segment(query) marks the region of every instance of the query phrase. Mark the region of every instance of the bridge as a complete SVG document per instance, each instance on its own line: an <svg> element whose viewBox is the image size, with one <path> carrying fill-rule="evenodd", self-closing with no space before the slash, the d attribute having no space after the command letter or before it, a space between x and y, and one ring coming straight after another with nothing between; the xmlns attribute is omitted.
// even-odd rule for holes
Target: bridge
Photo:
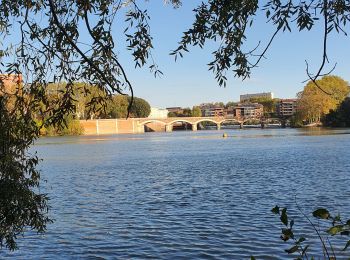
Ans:
<svg viewBox="0 0 350 260"><path fill-rule="evenodd" d="M283 126L283 119L277 118L262 119L252 118L251 117L247 118L219 117L172 117L170 118L161 119L153 118L140 118L118 119L107 119L85 120L79 120L84 129L85 135L117 134L124 133L144 133L146 128L156 128L156 131L162 131L171 132L177 123L185 123L189 125L192 131L197 131L199 123L209 122L215 125L218 130L220 130L223 124L231 122L237 124L243 129L245 123L252 120L259 120L259 123L263 129L271 120L278 120Z"/></svg>
<svg viewBox="0 0 350 260"><path fill-rule="evenodd" d="M263 118L259 119L250 117L245 118L225 117L171 117L164 119L155 119L147 118L133 119L137 121L138 132L144 132L144 126L150 123L154 123L163 124L166 132L172 132L174 123L186 123L192 126L191 127L192 131L198 131L198 124L205 122L210 122L216 125L216 129L220 130L223 123L229 122L233 122L239 124L240 128L243 128L244 124L245 123L252 120L258 120L263 129L269 122L273 120L281 122L283 125L283 120L279 118L268 118L270 119Z"/></svg>

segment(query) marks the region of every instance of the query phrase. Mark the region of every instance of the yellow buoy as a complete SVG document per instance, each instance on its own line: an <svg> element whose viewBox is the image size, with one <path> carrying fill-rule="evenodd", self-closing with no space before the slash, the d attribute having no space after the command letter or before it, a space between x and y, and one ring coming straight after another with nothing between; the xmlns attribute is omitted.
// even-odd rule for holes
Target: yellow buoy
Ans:
<svg viewBox="0 0 350 260"><path fill-rule="evenodd" d="M227 133L223 133L223 136L221 137L226 138L228 137Z"/></svg>

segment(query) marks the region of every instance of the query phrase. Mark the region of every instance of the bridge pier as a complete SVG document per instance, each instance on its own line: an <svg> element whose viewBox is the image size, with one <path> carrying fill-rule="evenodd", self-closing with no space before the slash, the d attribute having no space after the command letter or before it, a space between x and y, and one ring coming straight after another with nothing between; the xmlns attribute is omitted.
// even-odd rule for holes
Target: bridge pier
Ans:
<svg viewBox="0 0 350 260"><path fill-rule="evenodd" d="M172 124L168 124L166 125L165 126L165 132L172 132L173 130L173 125Z"/></svg>
<svg viewBox="0 0 350 260"><path fill-rule="evenodd" d="M144 133L145 131L145 126L143 124L139 124L139 122L137 122L136 131L136 133Z"/></svg>
<svg viewBox="0 0 350 260"><path fill-rule="evenodd" d="M264 129L265 127L265 122L263 121L261 121L261 129Z"/></svg>
<svg viewBox="0 0 350 260"><path fill-rule="evenodd" d="M197 131L197 124L195 123L196 124L192 124L192 131Z"/></svg>
<svg viewBox="0 0 350 260"><path fill-rule="evenodd" d="M217 130L221 130L221 124L219 122L217 125Z"/></svg>
<svg viewBox="0 0 350 260"><path fill-rule="evenodd" d="M245 123L241 122L240 123L240 129L243 129L243 124Z"/></svg>

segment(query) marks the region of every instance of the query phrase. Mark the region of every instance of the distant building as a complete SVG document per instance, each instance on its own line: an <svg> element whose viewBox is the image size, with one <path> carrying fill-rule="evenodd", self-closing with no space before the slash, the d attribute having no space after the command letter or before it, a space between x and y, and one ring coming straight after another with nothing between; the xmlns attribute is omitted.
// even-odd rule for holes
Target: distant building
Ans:
<svg viewBox="0 0 350 260"><path fill-rule="evenodd" d="M215 117L221 116L225 116L226 114L225 108L221 107L211 107L207 108L206 107L203 111L202 109L202 116L207 117L212 117L217 116Z"/></svg>
<svg viewBox="0 0 350 260"><path fill-rule="evenodd" d="M216 103L217 104L209 103L204 103L199 106L201 110L202 116L204 117L225 116L226 114L226 109L222 106L221 106Z"/></svg>
<svg viewBox="0 0 350 260"><path fill-rule="evenodd" d="M277 112L278 116L282 117L286 117L294 115L297 111L297 99L280 99L277 105Z"/></svg>
<svg viewBox="0 0 350 260"><path fill-rule="evenodd" d="M168 113L172 112L173 113L178 114L182 114L183 112L183 108L179 107L169 107L165 109L168 110Z"/></svg>
<svg viewBox="0 0 350 260"><path fill-rule="evenodd" d="M272 99L274 98L274 94L271 92L262 92L264 93L260 93L248 94L240 95L240 102L243 102L251 100L249 99L258 98L263 98Z"/></svg>
<svg viewBox="0 0 350 260"><path fill-rule="evenodd" d="M163 109L151 107L151 111L149 116L148 117L148 118L152 118L163 119L168 118L168 116L169 110L165 109Z"/></svg>
<svg viewBox="0 0 350 260"><path fill-rule="evenodd" d="M233 117L241 119L252 118L256 119L260 119L263 115L263 105L256 103L241 103L236 106L228 108L227 112L227 116L229 117Z"/></svg>

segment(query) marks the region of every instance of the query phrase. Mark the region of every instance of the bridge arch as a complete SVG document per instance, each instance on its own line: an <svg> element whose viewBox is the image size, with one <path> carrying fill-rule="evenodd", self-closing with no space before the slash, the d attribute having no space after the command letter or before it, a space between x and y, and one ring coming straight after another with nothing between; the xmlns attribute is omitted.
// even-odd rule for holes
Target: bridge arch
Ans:
<svg viewBox="0 0 350 260"><path fill-rule="evenodd" d="M204 122L207 122L211 123L215 125L217 129L220 129L220 124L217 120L208 118L202 118L204 119L200 119L194 122L195 128L198 129L202 129L200 128L204 125L199 125L201 126L197 125Z"/></svg>
<svg viewBox="0 0 350 260"><path fill-rule="evenodd" d="M233 118L227 118L222 120L219 122L221 124L225 122L231 122L229 121L233 122L236 122L240 124L241 123L243 122Z"/></svg>
<svg viewBox="0 0 350 260"><path fill-rule="evenodd" d="M168 124L167 123L163 121L155 119L151 119L147 120L139 122L140 125L145 125L149 123L160 123L164 125Z"/></svg>
<svg viewBox="0 0 350 260"><path fill-rule="evenodd" d="M173 125L175 123L180 122L184 122L189 124L192 125L195 123L185 119L176 119L174 120L173 120L167 123L169 125Z"/></svg>
<svg viewBox="0 0 350 260"><path fill-rule="evenodd" d="M196 124L203 122L211 122L217 125L221 123L212 119L208 119L204 118L204 119L197 120L197 121L193 123Z"/></svg>

